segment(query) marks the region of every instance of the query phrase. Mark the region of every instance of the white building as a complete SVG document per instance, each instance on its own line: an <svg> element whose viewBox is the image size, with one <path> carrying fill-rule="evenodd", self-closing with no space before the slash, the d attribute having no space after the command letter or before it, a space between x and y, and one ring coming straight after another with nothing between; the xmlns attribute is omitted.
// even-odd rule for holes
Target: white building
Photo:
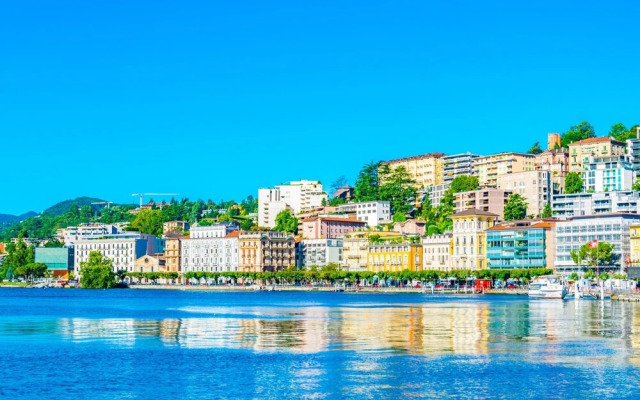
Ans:
<svg viewBox="0 0 640 400"><path fill-rule="evenodd" d="M302 180L300 181L293 181L286 185L278 185L273 189L258 189L258 225L272 228L276 225L275 220L278 213L286 209L290 209L295 216L303 210L321 206L323 201L328 199L327 193L324 193L322 184L318 181L312 181Z"/></svg>
<svg viewBox="0 0 640 400"><path fill-rule="evenodd" d="M234 223L216 223L211 225L201 226L196 223L191 228L189 232L190 234L190 238L196 239L205 238L218 238L225 237L231 232L239 230L239 226Z"/></svg>
<svg viewBox="0 0 640 400"><path fill-rule="evenodd" d="M181 240L181 252L182 272L206 271L207 272L238 272L239 262L238 250L239 246L239 230L234 230L224 236L204 235L197 237L190 236L190 238Z"/></svg>
<svg viewBox="0 0 640 400"><path fill-rule="evenodd" d="M425 192L429 195L429 198L432 204L432 207L438 207L443 197L445 192L450 186L451 181L440 184L431 186L425 188Z"/></svg>
<svg viewBox="0 0 640 400"><path fill-rule="evenodd" d="M620 155L614 155L612 156L603 156L597 157L591 156L588 161L584 165L584 183L585 181L584 189L587 191L602 192L630 190L635 180L635 173L633 164L626 156Z"/></svg>
<svg viewBox="0 0 640 400"><path fill-rule="evenodd" d="M509 174L501 175L497 177L497 188L513 193L517 193L525 197L528 204L526 211L527 215L539 216L543 211L545 205L551 201L551 194L553 187L552 174L548 171L525 171L521 172L516 172Z"/></svg>
<svg viewBox="0 0 640 400"><path fill-rule="evenodd" d="M427 236L422 239L423 255L423 270L432 270L449 271L452 269L451 264L451 255L453 244L453 235L449 233Z"/></svg>
<svg viewBox="0 0 640 400"><path fill-rule="evenodd" d="M612 270L616 272L621 271L625 264L626 257L630 257L630 225L640 223L640 215L623 214L617 213L594 216L585 216L575 217L564 222L556 223L555 241L556 251L555 267L558 272L566 273L580 270L571 257L571 250L578 251L581 246L594 240L614 244L612 265L601 266L599 273Z"/></svg>
<svg viewBox="0 0 640 400"><path fill-rule="evenodd" d="M640 193L632 191L619 192L583 193L569 194L563 194L553 195L552 202L552 213L554 217L563 218L600 214L617 213L638 214L640 202Z"/></svg>
<svg viewBox="0 0 640 400"><path fill-rule="evenodd" d="M108 235L113 235L122 233L121 229L115 225L96 223L84 223L77 226L68 227L63 229L61 233L62 238L66 247L72 247L76 241L93 238L96 238Z"/></svg>
<svg viewBox="0 0 640 400"><path fill-rule="evenodd" d="M342 257L343 243L343 239L306 239L301 241L299 246L301 266L307 268L309 268L314 265L319 267L324 266L330 263L341 265L343 260Z"/></svg>
<svg viewBox="0 0 640 400"><path fill-rule="evenodd" d="M468 152L466 153L445 156L443 159L443 172L444 174L443 179L445 183L451 183L455 177L463 175L473 175L473 160L480 156Z"/></svg>
<svg viewBox="0 0 640 400"><path fill-rule="evenodd" d="M337 211L339 212L354 213L357 220L366 222L369 227L374 227L381 223L389 222L391 221L390 206L390 202L386 201L372 201L368 202L351 203L339 205Z"/></svg>
<svg viewBox="0 0 640 400"><path fill-rule="evenodd" d="M156 244L155 236L137 233L124 233L126 234L104 235L100 237L87 238L75 241L74 246L74 273L78 276L81 263L88 261L90 252L95 251L100 252L103 256L112 260L114 273L120 270L133 271L135 260L145 255L154 255Z"/></svg>

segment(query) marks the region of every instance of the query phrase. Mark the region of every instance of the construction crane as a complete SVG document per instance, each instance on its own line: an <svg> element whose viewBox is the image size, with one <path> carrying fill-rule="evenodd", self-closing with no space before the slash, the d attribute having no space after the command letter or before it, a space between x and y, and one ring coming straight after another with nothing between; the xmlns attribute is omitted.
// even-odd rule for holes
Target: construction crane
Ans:
<svg viewBox="0 0 640 400"><path fill-rule="evenodd" d="M140 208L142 208L143 202L143 196L176 196L180 194L176 193L135 193L131 195L134 196L138 196L139 198L139 202Z"/></svg>
<svg viewBox="0 0 640 400"><path fill-rule="evenodd" d="M109 201L106 201L102 202L93 202L90 204L95 205L105 205L108 210L110 208L110 204L112 204L114 203Z"/></svg>

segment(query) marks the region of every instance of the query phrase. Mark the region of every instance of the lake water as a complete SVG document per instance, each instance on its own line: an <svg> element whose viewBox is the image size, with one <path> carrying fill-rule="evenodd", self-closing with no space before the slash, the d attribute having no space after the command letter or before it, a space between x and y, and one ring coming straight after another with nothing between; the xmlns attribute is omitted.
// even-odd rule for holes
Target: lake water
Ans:
<svg viewBox="0 0 640 400"><path fill-rule="evenodd" d="M640 304L615 302L530 300L525 296L447 296L429 295L267 292L234 293L151 290L110 290L0 289L0 397L44 399L77 398L100 399L148 399L205 398L400 399L456 397L461 398L631 398L640 395Z"/></svg>

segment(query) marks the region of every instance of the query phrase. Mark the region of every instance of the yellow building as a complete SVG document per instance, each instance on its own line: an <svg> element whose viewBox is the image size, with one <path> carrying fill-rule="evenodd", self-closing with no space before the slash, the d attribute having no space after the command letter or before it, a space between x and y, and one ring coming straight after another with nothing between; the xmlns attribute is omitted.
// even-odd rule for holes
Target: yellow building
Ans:
<svg viewBox="0 0 640 400"><path fill-rule="evenodd" d="M640 224L630 225L630 260L629 260L632 265L636 265L640 264Z"/></svg>
<svg viewBox="0 0 640 400"><path fill-rule="evenodd" d="M380 168L387 166L392 170L402 166L405 168L411 177L416 183L416 189L419 189L440 184L444 182L444 165L443 158L445 155L441 153L431 153L427 154L403 158L382 162Z"/></svg>
<svg viewBox="0 0 640 400"><path fill-rule="evenodd" d="M422 270L422 245L406 242L401 243L370 244L368 247L367 270L375 272L385 271L398 272L405 270L416 271Z"/></svg>
<svg viewBox="0 0 640 400"><path fill-rule="evenodd" d="M483 187L487 186L496 187L498 177L515 172L532 171L536 169L535 160L535 155L530 154L516 153L502 153L491 155L478 157L473 160L473 167L474 175L478 177L479 185Z"/></svg>
<svg viewBox="0 0 640 400"><path fill-rule="evenodd" d="M598 157L598 156L621 155L625 154L626 144L609 137L593 137L569 144L569 172L575 172L582 173L591 156Z"/></svg>
<svg viewBox="0 0 640 400"><path fill-rule="evenodd" d="M342 266L344 270L351 271L367 271L367 266L369 250L370 236L375 235L381 239L386 240L403 237L402 234L397 232L370 231L368 232L353 232L347 235L343 239L342 257L343 261Z"/></svg>
<svg viewBox="0 0 640 400"><path fill-rule="evenodd" d="M171 272L182 272L181 264L181 255L182 233L173 231L165 235L165 260L166 271Z"/></svg>
<svg viewBox="0 0 640 400"><path fill-rule="evenodd" d="M453 253L451 257L451 268L456 269L478 270L486 268L486 235L485 231L495 225L498 217L496 214L476 209L470 209L451 215L453 223Z"/></svg>

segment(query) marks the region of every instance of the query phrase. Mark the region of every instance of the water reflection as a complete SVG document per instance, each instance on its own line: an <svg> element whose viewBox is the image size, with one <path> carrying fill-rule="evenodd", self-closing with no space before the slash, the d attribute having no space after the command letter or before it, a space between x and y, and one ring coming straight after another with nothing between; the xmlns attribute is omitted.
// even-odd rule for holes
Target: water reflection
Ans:
<svg viewBox="0 0 640 400"><path fill-rule="evenodd" d="M178 310L181 317L148 319L106 318L100 319L78 318L38 319L34 318L0 319L0 338L52 335L62 340L82 343L96 341L116 346L159 346L164 347L242 349L258 352L279 352L313 354L328 351L346 351L364 354L402 354L426 356L454 355L473 356L492 354L506 354L526 358L532 362L559 363L576 362L591 363L627 361L640 366L640 304L588 301L482 301L433 301L411 304L387 304L287 307L186 307ZM353 362L352 369L372 374L377 369L375 361ZM306 367L300 379L322 373Z"/></svg>

